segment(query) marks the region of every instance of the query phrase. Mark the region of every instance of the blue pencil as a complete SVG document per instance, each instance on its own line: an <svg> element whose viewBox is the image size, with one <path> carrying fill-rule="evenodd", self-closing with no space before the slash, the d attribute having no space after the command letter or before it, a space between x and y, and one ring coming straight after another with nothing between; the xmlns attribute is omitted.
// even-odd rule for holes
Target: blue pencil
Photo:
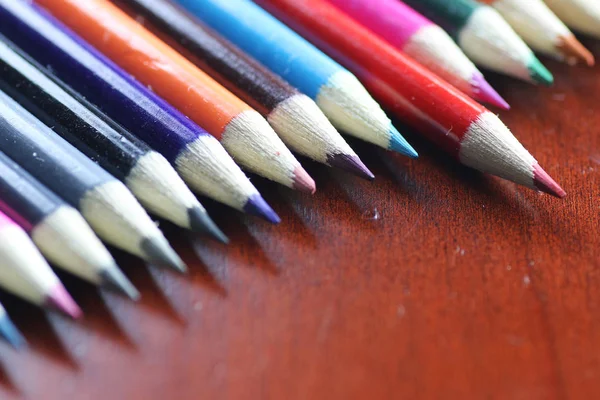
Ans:
<svg viewBox="0 0 600 400"><path fill-rule="evenodd" d="M372 98L355 76L275 18L249 0L176 0L206 24L210 26L267 67L314 100L339 130L385 148L413 157L417 157L417 153L398 132L380 107Z"/></svg>
<svg viewBox="0 0 600 400"><path fill-rule="evenodd" d="M262 217L272 222L280 222L277 214L271 209L245 175L217 140L159 97L143 86L46 12L35 6L20 1L0 0L0 32L40 64L48 68L47 72L71 87L115 121L148 144L170 161L186 182L196 191L239 210Z"/></svg>
<svg viewBox="0 0 600 400"><path fill-rule="evenodd" d="M0 303L0 334L14 349L19 349L25 346L26 342L22 335L13 323L7 313L4 307Z"/></svg>

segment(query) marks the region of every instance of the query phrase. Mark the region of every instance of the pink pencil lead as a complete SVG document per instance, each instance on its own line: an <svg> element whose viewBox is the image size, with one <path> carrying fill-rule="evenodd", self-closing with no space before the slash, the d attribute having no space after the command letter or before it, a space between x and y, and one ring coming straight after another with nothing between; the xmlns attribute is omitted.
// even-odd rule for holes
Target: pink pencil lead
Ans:
<svg viewBox="0 0 600 400"><path fill-rule="evenodd" d="M557 197L562 198L566 197L566 193L542 168L539 164L535 164L533 168L534 168L534 183L537 188L541 191Z"/></svg>
<svg viewBox="0 0 600 400"><path fill-rule="evenodd" d="M59 284L51 292L46 299L45 304L46 307L56 310L74 319L78 319L82 317L83 314L81 310L63 286Z"/></svg>

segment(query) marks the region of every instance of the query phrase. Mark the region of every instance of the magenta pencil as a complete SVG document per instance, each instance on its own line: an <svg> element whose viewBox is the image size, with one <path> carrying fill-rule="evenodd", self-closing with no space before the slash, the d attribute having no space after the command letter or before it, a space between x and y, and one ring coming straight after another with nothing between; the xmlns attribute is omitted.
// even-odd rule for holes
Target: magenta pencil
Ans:
<svg viewBox="0 0 600 400"><path fill-rule="evenodd" d="M505 109L510 108L505 100L490 86L481 73L443 29L401 1L397 0L327 0L342 11L401 51L408 55L457 88L474 99Z"/></svg>

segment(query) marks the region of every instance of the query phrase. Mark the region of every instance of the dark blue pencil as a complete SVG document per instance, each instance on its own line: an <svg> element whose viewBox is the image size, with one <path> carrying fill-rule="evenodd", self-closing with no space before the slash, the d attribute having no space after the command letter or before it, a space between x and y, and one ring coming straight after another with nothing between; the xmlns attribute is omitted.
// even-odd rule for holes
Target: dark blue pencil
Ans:
<svg viewBox="0 0 600 400"><path fill-rule="evenodd" d="M78 92L122 126L143 140L170 161L188 184L196 191L239 210L261 216L272 222L278 222L279 218L264 200L216 139L196 125L167 103L137 82L113 63L75 35L52 17L37 7L20 1L0 0L0 32L42 65L48 67L52 74Z"/></svg>

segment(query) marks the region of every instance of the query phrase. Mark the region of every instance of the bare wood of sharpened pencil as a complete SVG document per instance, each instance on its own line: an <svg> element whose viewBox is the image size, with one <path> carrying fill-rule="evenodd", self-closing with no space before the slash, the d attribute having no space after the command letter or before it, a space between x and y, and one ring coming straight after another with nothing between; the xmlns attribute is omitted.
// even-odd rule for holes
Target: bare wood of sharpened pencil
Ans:
<svg viewBox="0 0 600 400"><path fill-rule="evenodd" d="M560 18L569 26L575 30L585 34L590 35L596 38L600 38L600 2L596 0L546 0L546 3L557 15Z"/></svg>

